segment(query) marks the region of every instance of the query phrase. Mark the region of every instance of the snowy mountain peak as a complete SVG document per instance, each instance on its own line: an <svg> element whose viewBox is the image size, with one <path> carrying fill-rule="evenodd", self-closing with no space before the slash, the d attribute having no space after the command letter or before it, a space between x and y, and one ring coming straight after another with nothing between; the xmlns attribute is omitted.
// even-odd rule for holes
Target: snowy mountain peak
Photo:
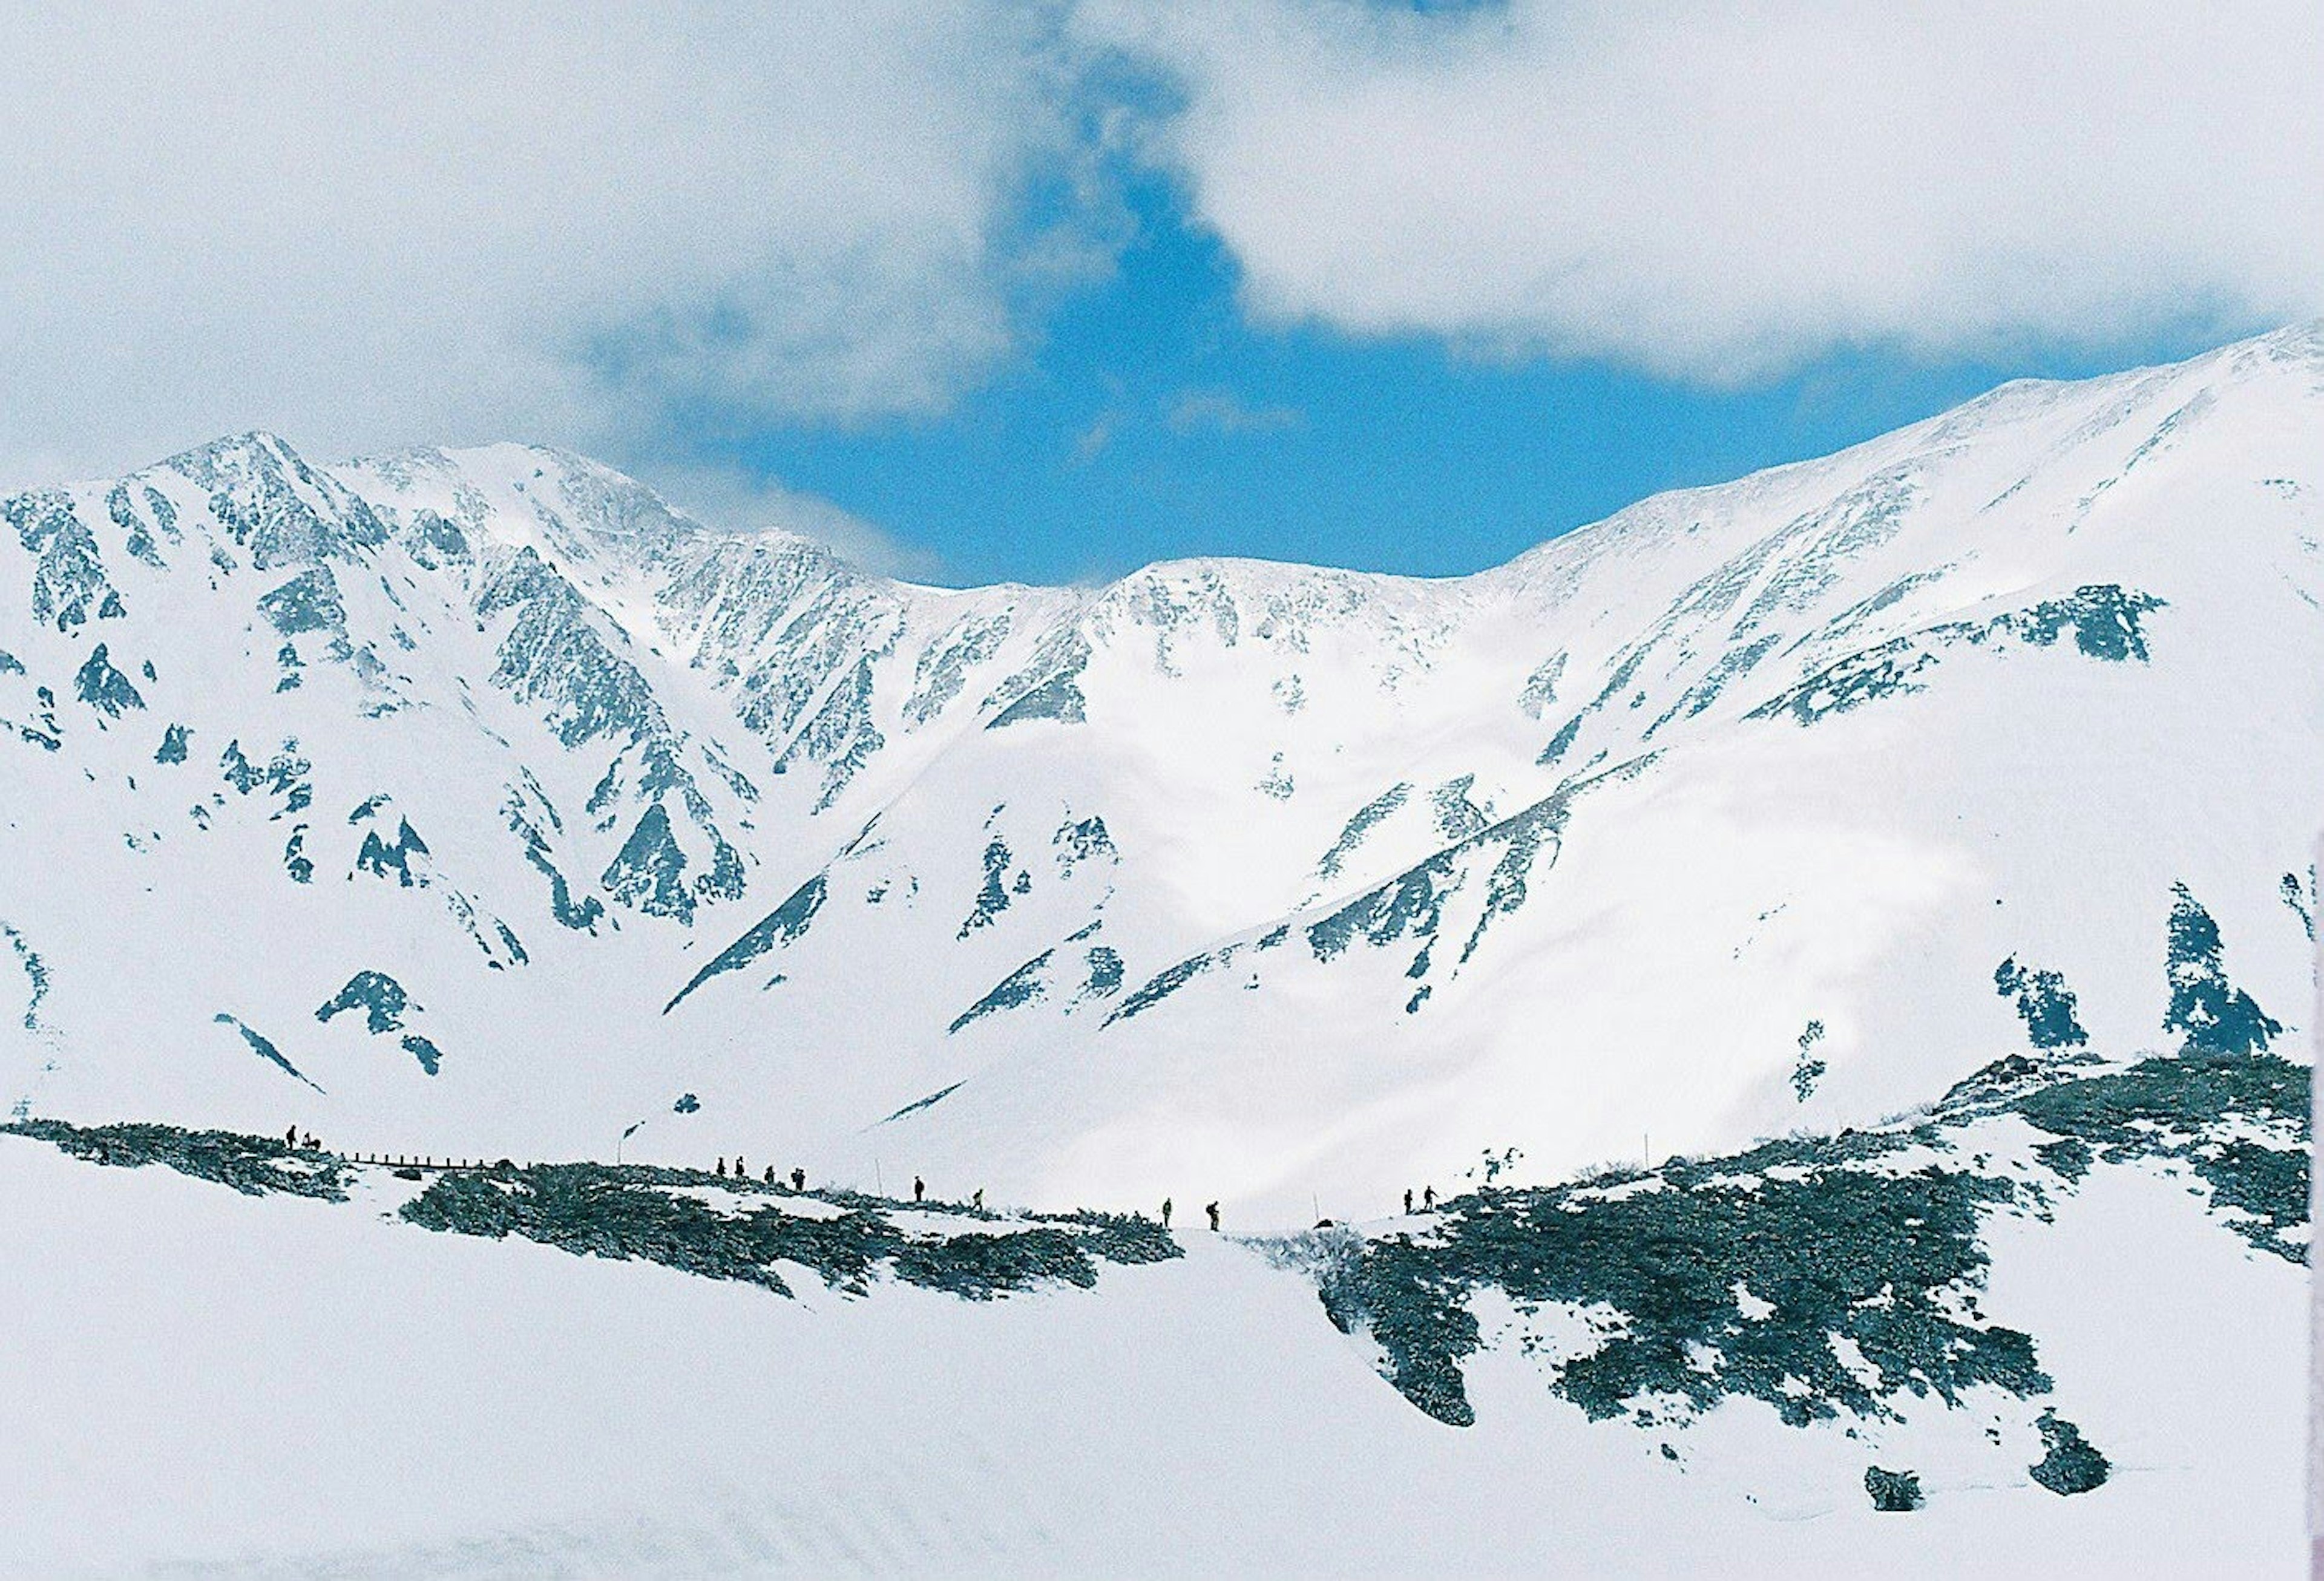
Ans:
<svg viewBox="0 0 2324 1581"><path fill-rule="evenodd" d="M2181 891L2214 923L2232 976L2281 1022L2297 1020L2315 889L2305 855L2318 718L2323 333L2305 325L2180 364L2073 384L2018 384L1839 455L1652 500L1472 577L1429 581L1236 560L1174 561L1097 589L925 589L865 574L805 538L706 529L623 475L566 453L512 444L316 465L263 433L220 440L121 480L0 501L0 762L13 787L0 871L73 878L0 886L0 997L23 1003L0 1044L9 1103L75 1118L156 1113L269 1129L284 1103L383 1147L591 1153L632 1125L641 1155L780 1151L842 1173L900 1157L1049 1202L1219 1196L1259 1211L1451 1171L1515 1144L1544 1172L1638 1145L1720 1147L1804 1124L1855 1124L1929 1098L2028 1035L2000 969L2070 989L2089 1037L2129 1049L2162 1035L2161 951ZM2263 768L2221 780L2203 743L2233 740ZM321 1011L358 983L395 1025Z"/></svg>

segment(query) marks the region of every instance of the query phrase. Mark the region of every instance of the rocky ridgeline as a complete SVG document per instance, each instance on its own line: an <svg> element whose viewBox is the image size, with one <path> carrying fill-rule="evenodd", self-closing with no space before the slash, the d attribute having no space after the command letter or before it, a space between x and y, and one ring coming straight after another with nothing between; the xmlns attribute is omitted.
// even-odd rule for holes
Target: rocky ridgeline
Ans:
<svg viewBox="0 0 2324 1581"><path fill-rule="evenodd" d="M283 1141L221 1131L192 1130L161 1124L132 1123L85 1127L51 1119L24 1119L0 1126L0 1131L51 1143L71 1156L101 1164L131 1167L157 1163L193 1177L226 1185L247 1195L284 1194L345 1202L355 1169L336 1155L318 1150L294 1148Z"/></svg>
<svg viewBox="0 0 2324 1581"><path fill-rule="evenodd" d="M1092 1213L1016 1218L953 1204L905 1204L844 1190L801 1191L727 1177L647 1165L549 1164L445 1173L401 1209L405 1219L429 1228L496 1237L515 1235L582 1255L648 1260L701 1275L755 1283L785 1296L791 1291L774 1265L786 1262L812 1270L826 1285L860 1296L882 1271L901 1282L979 1301L1056 1281L1085 1288L1095 1285L1098 1264L1148 1264L1182 1255L1166 1230L1142 1218ZM897 1213L928 1214L930 1209L978 1226L951 1234L907 1229L895 1221ZM732 1202L717 1206L690 1193L706 1187L727 1193ZM839 1211L810 1216L792 1210L806 1201Z"/></svg>
<svg viewBox="0 0 2324 1581"><path fill-rule="evenodd" d="M1020 1217L950 1202L908 1204L843 1190L806 1190L707 1172L583 1163L519 1165L506 1162L442 1171L399 1210L404 1220L429 1229L496 1238L516 1236L585 1255L649 1261L698 1275L749 1282L788 1297L779 1263L809 1269L828 1286L862 1296L879 1275L976 1301L1051 1284L1093 1287L1101 1264L1145 1264L1182 1255L1167 1231L1142 1218L1085 1211ZM157 1164L253 1195L280 1193L341 1202L364 1176L420 1172L352 1162L330 1152L237 1134L143 1123L83 1127L55 1120L25 1120L0 1130L51 1143L74 1157L116 1167ZM929 1218L960 1221L957 1231L930 1230Z"/></svg>

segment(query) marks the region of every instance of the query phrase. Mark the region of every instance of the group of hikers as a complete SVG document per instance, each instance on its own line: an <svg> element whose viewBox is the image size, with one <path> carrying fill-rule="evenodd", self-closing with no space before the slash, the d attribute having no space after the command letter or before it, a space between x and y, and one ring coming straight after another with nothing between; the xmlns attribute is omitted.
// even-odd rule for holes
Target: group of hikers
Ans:
<svg viewBox="0 0 2324 1581"><path fill-rule="evenodd" d="M733 1158L731 1170L724 1154L716 1159L714 1172L718 1178L751 1179L745 1157L739 1154ZM313 1150L319 1145L310 1132L303 1136L295 1124L285 1134L285 1144L291 1148ZM1214 1200L1204 1207L1210 1231L1219 1232L1222 1227L1220 1204ZM787 1178L793 1191L805 1191L807 1177L804 1167L794 1166ZM916 1204L927 1201L926 1180L915 1173L912 1183L912 1200ZM1166 1230L1171 1227L1175 1201L1166 1197L1160 1205L1160 1224ZM1434 1211L1437 1196L1432 1184L1422 1187L1421 1199L1424 1211ZM1415 1210L1415 1192L1407 1187L1403 1193L1403 1211L1409 1217ZM768 1163L763 1171L762 1182L770 1186L779 1182L775 1166ZM971 1194L970 1206L980 1212L985 1209L982 1187Z"/></svg>
<svg viewBox="0 0 2324 1581"><path fill-rule="evenodd" d="M743 1155L736 1154L731 1171L724 1154L715 1159L713 1173L719 1178L749 1179L749 1172ZM916 1205L927 1202L927 1184L923 1177L916 1173L912 1181L912 1200ZM1204 1206L1211 1231L1218 1232L1222 1225L1220 1205L1214 1200ZM788 1178L793 1190L805 1191L807 1177L804 1168L793 1168ZM1174 1202L1167 1197L1161 1205L1160 1223L1167 1229L1170 1227L1174 1208ZM984 1192L981 1186L971 1194L968 1204L974 1211L984 1211ZM763 1177L764 1183L774 1184L777 1179L774 1165L766 1166ZM1406 1202L1409 1210L1410 1194L1407 1190Z"/></svg>
<svg viewBox="0 0 2324 1581"><path fill-rule="evenodd" d="M1221 1230L1221 1215L1218 1202L1214 1200L1205 1206L1204 1210L1208 1218L1209 1227L1213 1233ZM1172 1200L1166 1198L1160 1207L1160 1223L1165 1229L1170 1227L1174 1208Z"/></svg>
<svg viewBox="0 0 2324 1581"><path fill-rule="evenodd" d="M794 1191L805 1191L807 1175L803 1167L794 1166L788 1179ZM738 1154L734 1158L731 1172L733 1179L748 1180L749 1172L744 1157ZM770 1163L763 1171L763 1184L776 1184L778 1179L775 1167ZM730 1173L725 1158L722 1154L716 1161L715 1174L720 1178L726 1178Z"/></svg>
<svg viewBox="0 0 2324 1581"><path fill-rule="evenodd" d="M1216 1233L1222 1227L1220 1205L1215 1200L1204 1207L1210 1230ZM912 1181L912 1200L916 1205L927 1202L927 1184L923 1177L916 1173ZM736 1154L732 1164L731 1178L749 1179L745 1157ZM1169 1228L1174 1210L1174 1201L1167 1197L1161 1204L1160 1223L1165 1229ZM807 1176L803 1168L793 1168L788 1180L794 1190L805 1190ZM972 1193L968 1205L976 1211L984 1211L984 1190L980 1187ZM723 1154L716 1159L713 1173L719 1178L729 1178L730 1172L726 1158ZM773 1184L777 1179L773 1165L767 1165L763 1177L765 1183ZM1410 1210L1411 1192L1406 1191L1406 1211ZM1434 1194L1432 1187L1428 1194L1433 1207Z"/></svg>
<svg viewBox="0 0 2324 1581"><path fill-rule="evenodd" d="M803 1167L794 1166L788 1176L789 1184L796 1192L806 1190L807 1173ZM731 1175L736 1179L749 1179L749 1174L744 1156L737 1154L734 1158ZM927 1189L925 1180L916 1174L913 1182L913 1200L917 1203L925 1202ZM718 1178L726 1178L730 1173L725 1158L722 1155L715 1162L714 1172ZM984 1208L982 1189L979 1188L972 1194L971 1206L981 1212ZM778 1180L774 1167L770 1164L764 1170L763 1183L773 1184Z"/></svg>

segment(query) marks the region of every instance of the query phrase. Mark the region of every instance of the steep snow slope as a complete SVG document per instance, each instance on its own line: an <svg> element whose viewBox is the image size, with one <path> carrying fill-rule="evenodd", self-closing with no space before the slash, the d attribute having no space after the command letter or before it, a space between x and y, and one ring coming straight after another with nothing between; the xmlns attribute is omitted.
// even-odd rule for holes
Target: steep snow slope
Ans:
<svg viewBox="0 0 2324 1581"><path fill-rule="evenodd" d="M2305 1013L2312 787L2324 778L2324 338L2310 327L2164 368L2073 385L2021 384L1840 455L1646 503L1479 576L1439 583L1226 561L1153 566L1103 590L926 590L865 576L801 538L712 533L592 463L514 446L317 467L263 435L221 442L121 481L0 502L1 1080L23 1113L310 1127L353 1149L557 1155L779 1156L865 1183L918 1169L942 1188L1054 1204L1224 1200L1237 1215L1360 1214L1513 1145L1540 1179L1603 1155L1724 1146L1797 1126L1857 1125L1932 1096L2039 1030L2036 984L2070 993L2086 1035L2126 1051L2158 1041L2170 1007L2161 962L2181 893L2216 927L2236 979L2280 1017Z"/></svg>

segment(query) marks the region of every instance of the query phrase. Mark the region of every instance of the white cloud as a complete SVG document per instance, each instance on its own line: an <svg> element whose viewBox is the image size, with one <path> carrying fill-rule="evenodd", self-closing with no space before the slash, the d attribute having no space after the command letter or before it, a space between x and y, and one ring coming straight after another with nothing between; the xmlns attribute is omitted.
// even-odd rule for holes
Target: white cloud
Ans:
<svg viewBox="0 0 2324 1581"><path fill-rule="evenodd" d="M1937 354L2000 349L2019 339L2096 343L2164 326L2244 327L2324 311L2323 10L2310 0L1873 5L1848 0L1771 6L1732 1L1529 0L1433 14L1328 0L1088 0L1076 17L1080 36L1166 73L1182 103L1149 132L1148 154L1175 170L1242 267L1247 306L1263 316L1375 333L1428 333L1489 348L1613 357L1663 373L1717 382L1764 374L1854 343Z"/></svg>
<svg viewBox="0 0 2324 1581"><path fill-rule="evenodd" d="M10 18L0 133L0 485L115 472L226 431L264 426L323 455L505 437L562 444L752 509L761 485L685 468L767 426L940 412L1038 331L1043 300L1110 258L1125 221L1105 174L1123 149L1173 170L1237 260L1257 315L1512 350L1616 358L1689 379L1747 378L1861 341L1945 354L2025 336L2102 340L2171 319L2231 327L2324 311L2322 11L2299 4L1882 6L1537 0L1431 14L1336 0L1071 0L580 8L536 0L353 6L227 0L197 8L88 0ZM1177 85L1173 106L1130 92L1093 115L1092 57L1122 58ZM1280 425L1286 415L1196 401L1158 415L1177 427ZM908 556L847 518L834 529L872 560ZM1131 418L1113 413L1082 438L1084 460Z"/></svg>
<svg viewBox="0 0 2324 1581"><path fill-rule="evenodd" d="M668 503L703 523L733 532L785 531L812 538L833 548L861 568L884 575L943 584L949 574L942 556L931 548L902 542L885 529L822 498L788 488L779 481L740 466L660 462L640 469L640 473Z"/></svg>
<svg viewBox="0 0 2324 1581"><path fill-rule="evenodd" d="M669 436L690 428L937 410L1011 345L1017 299L1075 263L1071 237L1034 234L1022 209L1029 184L1077 161L1051 22L1037 11L872 0L811 9L711 0L681 7L578 8L533 0L453 5L160 6L92 3L12 20L0 122L0 473L116 470L227 429L267 426L322 454L505 437L568 444L616 460L668 451Z"/></svg>
<svg viewBox="0 0 2324 1581"><path fill-rule="evenodd" d="M1074 437L1071 450L1071 460L1075 464L1086 464L1093 461L1110 446L1120 424L1120 413L1110 409L1102 412Z"/></svg>

